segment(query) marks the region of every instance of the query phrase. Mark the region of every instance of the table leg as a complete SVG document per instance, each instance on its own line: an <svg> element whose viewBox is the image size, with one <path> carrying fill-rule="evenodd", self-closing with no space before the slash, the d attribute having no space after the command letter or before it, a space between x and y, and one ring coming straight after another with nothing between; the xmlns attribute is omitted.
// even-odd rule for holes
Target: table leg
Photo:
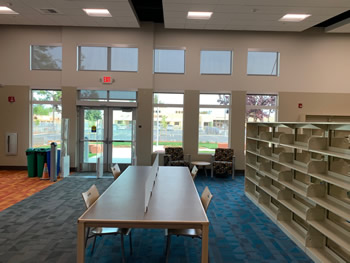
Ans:
<svg viewBox="0 0 350 263"><path fill-rule="evenodd" d="M83 222L78 222L78 227L77 244L77 263L82 263L84 262L85 250L85 241L84 243L85 235L85 226Z"/></svg>
<svg viewBox="0 0 350 263"><path fill-rule="evenodd" d="M209 232L209 224L206 224L202 226L202 251L201 262L204 263L208 263L208 250Z"/></svg>
<svg viewBox="0 0 350 263"><path fill-rule="evenodd" d="M206 166L203 166L203 168L205 172L206 177L207 177L207 173Z"/></svg>

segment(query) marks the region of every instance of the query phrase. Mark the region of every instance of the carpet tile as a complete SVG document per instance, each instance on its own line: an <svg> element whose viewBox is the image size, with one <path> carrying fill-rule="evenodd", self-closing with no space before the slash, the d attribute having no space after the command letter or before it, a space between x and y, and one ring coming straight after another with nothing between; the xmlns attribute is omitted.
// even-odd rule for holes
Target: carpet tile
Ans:
<svg viewBox="0 0 350 263"><path fill-rule="evenodd" d="M30 197L0 212L0 262L76 262L76 225L77 219L85 210L81 194L89 188L92 184L96 184L101 194L114 180L111 178L99 179L76 176L71 176L52 185ZM234 180L227 178L212 178L199 175L195 183L200 194L207 184L214 196L208 210L208 217L210 221L209 246L210 263L243 262L312 262L304 252L300 249L267 217L244 195L244 176L236 176ZM165 243L164 230L158 229L133 229L132 233L133 243L133 255L129 255L129 248L128 237L125 238L125 247L128 263L153 263L164 262ZM97 239L94 254L90 254L92 240L89 241L86 251L86 262L106 263L111 262L121 262L120 243L120 236L106 236ZM201 248L201 240L179 237L172 237L170 259L170 263L200 262Z"/></svg>

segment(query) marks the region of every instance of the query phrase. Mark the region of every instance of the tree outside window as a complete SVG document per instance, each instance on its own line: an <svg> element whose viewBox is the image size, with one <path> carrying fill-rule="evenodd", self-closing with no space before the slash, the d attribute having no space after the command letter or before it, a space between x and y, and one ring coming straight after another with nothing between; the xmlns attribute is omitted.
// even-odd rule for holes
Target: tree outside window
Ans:
<svg viewBox="0 0 350 263"><path fill-rule="evenodd" d="M246 121L249 122L272 122L277 121L277 95L263 94L247 94L246 99Z"/></svg>
<svg viewBox="0 0 350 263"><path fill-rule="evenodd" d="M62 93L61 91L47 90L33 90L32 93L32 147L41 147L46 148L50 147L50 142L55 142L60 146L61 136L61 118L62 110L61 101Z"/></svg>

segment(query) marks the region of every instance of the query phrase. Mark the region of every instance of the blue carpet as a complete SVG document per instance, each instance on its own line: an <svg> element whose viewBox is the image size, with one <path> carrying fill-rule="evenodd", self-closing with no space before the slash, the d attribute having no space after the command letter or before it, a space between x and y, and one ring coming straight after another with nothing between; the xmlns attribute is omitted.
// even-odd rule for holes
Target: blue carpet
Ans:
<svg viewBox="0 0 350 263"><path fill-rule="evenodd" d="M196 186L200 194L205 186L209 187L214 196L207 213L210 221L209 250L209 256L210 262L218 263L226 262L312 262L312 260L300 249L267 217L244 195L244 176L236 176L234 180L227 178L212 178L199 175L196 179ZM125 243L127 262L139 263L144 262L165 262L164 252L165 246L164 230L154 229L133 229L133 256L129 255L129 248L128 237L125 238ZM106 236L98 239L94 254L90 255L92 240L88 244L86 252L86 262L121 262L120 245L120 236ZM179 237L172 237L171 249L169 263L200 262L201 248L201 240Z"/></svg>

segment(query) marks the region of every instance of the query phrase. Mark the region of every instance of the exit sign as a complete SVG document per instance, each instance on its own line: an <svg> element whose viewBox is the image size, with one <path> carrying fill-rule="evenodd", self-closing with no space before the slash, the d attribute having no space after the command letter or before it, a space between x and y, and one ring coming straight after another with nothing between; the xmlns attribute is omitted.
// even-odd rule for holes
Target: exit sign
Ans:
<svg viewBox="0 0 350 263"><path fill-rule="evenodd" d="M113 81L111 77L109 76L103 76L102 81L102 83L107 84L111 84Z"/></svg>

